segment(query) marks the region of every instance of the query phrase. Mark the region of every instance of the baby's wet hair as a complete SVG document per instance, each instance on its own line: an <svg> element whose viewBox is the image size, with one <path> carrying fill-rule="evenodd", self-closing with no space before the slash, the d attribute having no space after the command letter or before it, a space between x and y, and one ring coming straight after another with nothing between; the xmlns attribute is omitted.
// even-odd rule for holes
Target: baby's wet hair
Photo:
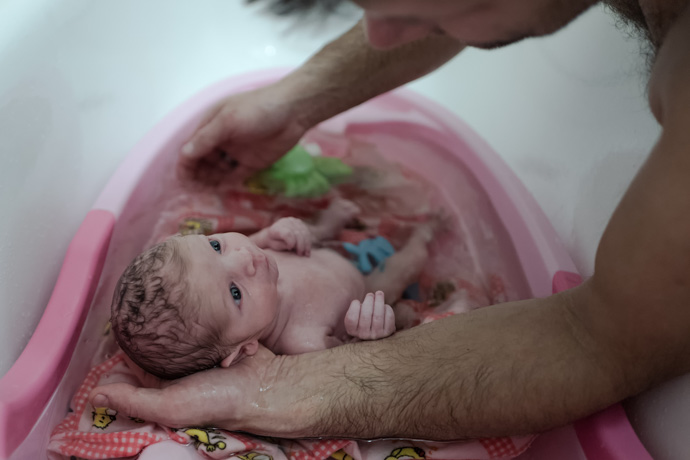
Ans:
<svg viewBox="0 0 690 460"><path fill-rule="evenodd" d="M149 249L135 258L122 274L116 286L111 307L111 319L113 332L120 347L135 363L148 372L162 379L175 379L216 366L224 358L221 348L221 331L205 328L201 334L199 324L194 317L199 311L194 305L188 284L185 280L186 267L174 237Z"/></svg>

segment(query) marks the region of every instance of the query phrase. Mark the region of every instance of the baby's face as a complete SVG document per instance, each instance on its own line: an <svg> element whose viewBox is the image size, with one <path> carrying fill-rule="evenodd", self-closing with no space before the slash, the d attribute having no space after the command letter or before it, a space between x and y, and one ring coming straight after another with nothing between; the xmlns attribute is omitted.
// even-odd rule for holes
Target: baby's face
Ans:
<svg viewBox="0 0 690 460"><path fill-rule="evenodd" d="M245 236L238 233L226 233L208 236L196 235L174 237L178 246L180 255L186 266L186 279L192 292L189 298L191 302L199 301L198 321L201 326L220 328L225 332L225 339L234 345L251 338L258 338L273 322L276 316L278 305L277 282L279 273L275 259L258 247Z"/></svg>

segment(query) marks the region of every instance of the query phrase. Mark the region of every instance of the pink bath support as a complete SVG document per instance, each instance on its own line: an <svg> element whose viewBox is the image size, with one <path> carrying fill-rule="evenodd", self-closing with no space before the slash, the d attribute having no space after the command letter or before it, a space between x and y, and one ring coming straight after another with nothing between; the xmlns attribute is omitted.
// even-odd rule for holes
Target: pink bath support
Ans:
<svg viewBox="0 0 690 460"><path fill-rule="evenodd" d="M108 315L109 301L116 279L130 260L144 248L163 208L162 198L175 189L174 168L177 154L207 109L222 97L269 83L286 72L268 71L227 79L201 92L173 111L139 142L113 176L74 237L63 262L61 272L43 316L27 347L7 374L0 381L0 459L45 459L49 433L65 416L68 402L97 359ZM410 91L400 90L377 98L322 124L320 129L366 140L376 145L388 159L395 159L435 183L464 225L466 233L473 236L466 249L473 256L488 231L495 239L496 255L481 267L486 274L494 273L493 259L505 265L502 275L521 297L541 297L573 287L581 281L573 264L543 212L518 179L486 142L448 110ZM620 404L606 410L568 426L541 435L519 459L568 460L651 460L634 432ZM150 451L145 458L166 458ZM467 219L468 208L473 212L476 219ZM164 453L166 444L155 448Z"/></svg>

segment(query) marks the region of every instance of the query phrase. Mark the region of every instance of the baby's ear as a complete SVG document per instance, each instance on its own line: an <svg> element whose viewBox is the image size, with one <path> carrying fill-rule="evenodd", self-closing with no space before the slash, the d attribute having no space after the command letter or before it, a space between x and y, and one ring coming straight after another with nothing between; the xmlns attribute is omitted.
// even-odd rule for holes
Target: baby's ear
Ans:
<svg viewBox="0 0 690 460"><path fill-rule="evenodd" d="M229 355L221 361L221 367L226 368L239 361L245 357L254 355L258 349L258 340L252 340L239 346Z"/></svg>
<svg viewBox="0 0 690 460"><path fill-rule="evenodd" d="M226 368L230 367L232 364L240 360L243 356L241 353L242 351L242 347L240 346L236 347L234 351L229 355L221 361L221 367Z"/></svg>
<svg viewBox="0 0 690 460"><path fill-rule="evenodd" d="M259 345L257 340L253 340L251 341L246 343L240 348L243 348L244 355L248 356L252 356L257 353L258 347Z"/></svg>

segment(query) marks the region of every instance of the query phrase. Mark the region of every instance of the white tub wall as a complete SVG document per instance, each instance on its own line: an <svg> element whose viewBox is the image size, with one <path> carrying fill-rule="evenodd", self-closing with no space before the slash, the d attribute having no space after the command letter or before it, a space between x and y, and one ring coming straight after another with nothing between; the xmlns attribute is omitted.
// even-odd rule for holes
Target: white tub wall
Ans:
<svg viewBox="0 0 690 460"><path fill-rule="evenodd" d="M111 173L130 149L163 115L204 86L230 75L267 67L297 65L331 38L348 28L357 14L330 19L327 23L292 26L293 21L275 19L236 0L96 0L0 0L0 212L6 223L0 227L0 375L4 374L21 352L42 314L70 239ZM537 199L585 275L591 274L597 242L615 205L660 132L647 110L644 89L646 68L637 43L613 26L614 19L597 7L554 36L488 52L469 50L434 74L410 86L455 111L497 149Z"/></svg>

